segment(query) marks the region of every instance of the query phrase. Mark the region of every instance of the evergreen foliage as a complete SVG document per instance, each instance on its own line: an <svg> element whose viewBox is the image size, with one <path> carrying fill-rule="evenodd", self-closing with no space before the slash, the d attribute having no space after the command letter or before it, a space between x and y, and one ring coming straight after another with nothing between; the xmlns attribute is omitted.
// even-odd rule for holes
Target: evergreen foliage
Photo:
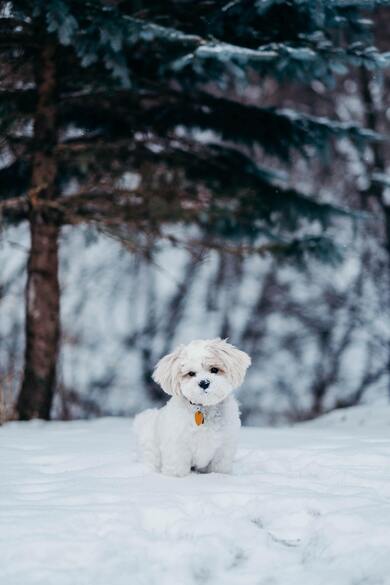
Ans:
<svg viewBox="0 0 390 585"><path fill-rule="evenodd" d="M334 215L348 213L292 186L287 170L296 157L324 154L332 141L348 136L358 146L380 137L353 125L303 114L299 111L271 107L243 99L245 91L271 77L282 83L305 83L319 80L331 86L335 75L344 73L350 65L376 69L386 66L390 58L371 45L369 11L384 2L365 0L276 0L140 1L15 0L0 3L0 58L2 74L0 82L0 133L1 143L0 195L3 216L16 222L28 216L31 204L30 181L34 151L46 147L33 141L37 102L37 54L46 41L55 43L57 87L55 107L58 124L57 142L53 147L58 166L56 199L38 202L43 217L60 225L94 220L111 226L126 223L157 234L164 223L176 221L198 224L205 235L254 242L258 236L270 243L270 250L302 256L312 252L324 261L334 259L334 247L324 233ZM264 152L286 164L286 173L275 173L264 162ZM123 178L128 172L139 174L140 180L136 187L123 186Z"/></svg>

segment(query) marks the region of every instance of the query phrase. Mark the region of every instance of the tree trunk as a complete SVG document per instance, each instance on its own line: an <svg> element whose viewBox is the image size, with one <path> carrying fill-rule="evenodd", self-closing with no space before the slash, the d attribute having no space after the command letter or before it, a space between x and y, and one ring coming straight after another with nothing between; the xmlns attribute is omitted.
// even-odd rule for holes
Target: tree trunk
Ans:
<svg viewBox="0 0 390 585"><path fill-rule="evenodd" d="M23 420L34 418L49 419L56 381L56 364L58 355L60 331L59 312L58 251L59 227L46 218L41 202L54 199L56 190L57 164L55 154L55 147L57 143L57 122L56 99L57 90L56 67L56 44L50 37L45 37L37 54L35 64L37 92L38 96L34 126L34 150L32 164L31 188L28 193L30 212L29 216L31 237L31 245L28 263L28 272L26 292L26 343L24 377L17 405L18 417Z"/></svg>

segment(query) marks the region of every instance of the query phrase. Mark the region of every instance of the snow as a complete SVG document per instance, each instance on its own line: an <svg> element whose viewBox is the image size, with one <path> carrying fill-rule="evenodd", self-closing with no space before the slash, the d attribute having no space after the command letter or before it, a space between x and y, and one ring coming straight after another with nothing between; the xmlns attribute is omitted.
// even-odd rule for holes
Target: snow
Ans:
<svg viewBox="0 0 390 585"><path fill-rule="evenodd" d="M11 423L0 429L0 582L9 585L60 585L197 584L330 585L385 585L390 583L390 411L388 405L381 404L336 412L317 421L288 428L243 428L233 476L193 474L179 480L150 472L135 457L131 419L107 418L94 421Z"/></svg>

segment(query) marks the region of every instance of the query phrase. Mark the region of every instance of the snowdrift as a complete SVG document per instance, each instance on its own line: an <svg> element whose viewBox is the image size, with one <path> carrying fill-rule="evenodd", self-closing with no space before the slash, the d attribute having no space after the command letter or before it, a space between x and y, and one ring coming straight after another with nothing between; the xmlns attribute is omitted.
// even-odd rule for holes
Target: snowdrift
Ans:
<svg viewBox="0 0 390 585"><path fill-rule="evenodd" d="M0 429L0 582L5 585L160 585L209 583L213 584L326 585L388 584L390 579L390 408L380 405L337 412L316 422L283 429L243 428L233 476L195 474L179 479L156 475L135 458L131 419L102 419L90 422L54 423L11 423Z"/></svg>

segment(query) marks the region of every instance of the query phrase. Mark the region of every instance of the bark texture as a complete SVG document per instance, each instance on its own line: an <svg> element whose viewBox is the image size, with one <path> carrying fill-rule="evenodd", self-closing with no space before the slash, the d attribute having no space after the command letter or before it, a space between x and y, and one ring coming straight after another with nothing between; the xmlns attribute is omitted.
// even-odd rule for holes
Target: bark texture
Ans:
<svg viewBox="0 0 390 585"><path fill-rule="evenodd" d="M31 187L28 193L31 241L26 292L26 344L24 377L17 405L18 417L23 420L34 418L49 419L56 382L56 366L59 348L60 328L59 311L60 307L58 273L58 244L59 228L44 213L41 203L55 198L56 192L57 163L55 156L55 149L57 142L57 119L56 102L57 86L56 63L56 46L54 41L46 37L37 52L36 63L36 80L38 96L34 128L34 150L32 168Z"/></svg>

